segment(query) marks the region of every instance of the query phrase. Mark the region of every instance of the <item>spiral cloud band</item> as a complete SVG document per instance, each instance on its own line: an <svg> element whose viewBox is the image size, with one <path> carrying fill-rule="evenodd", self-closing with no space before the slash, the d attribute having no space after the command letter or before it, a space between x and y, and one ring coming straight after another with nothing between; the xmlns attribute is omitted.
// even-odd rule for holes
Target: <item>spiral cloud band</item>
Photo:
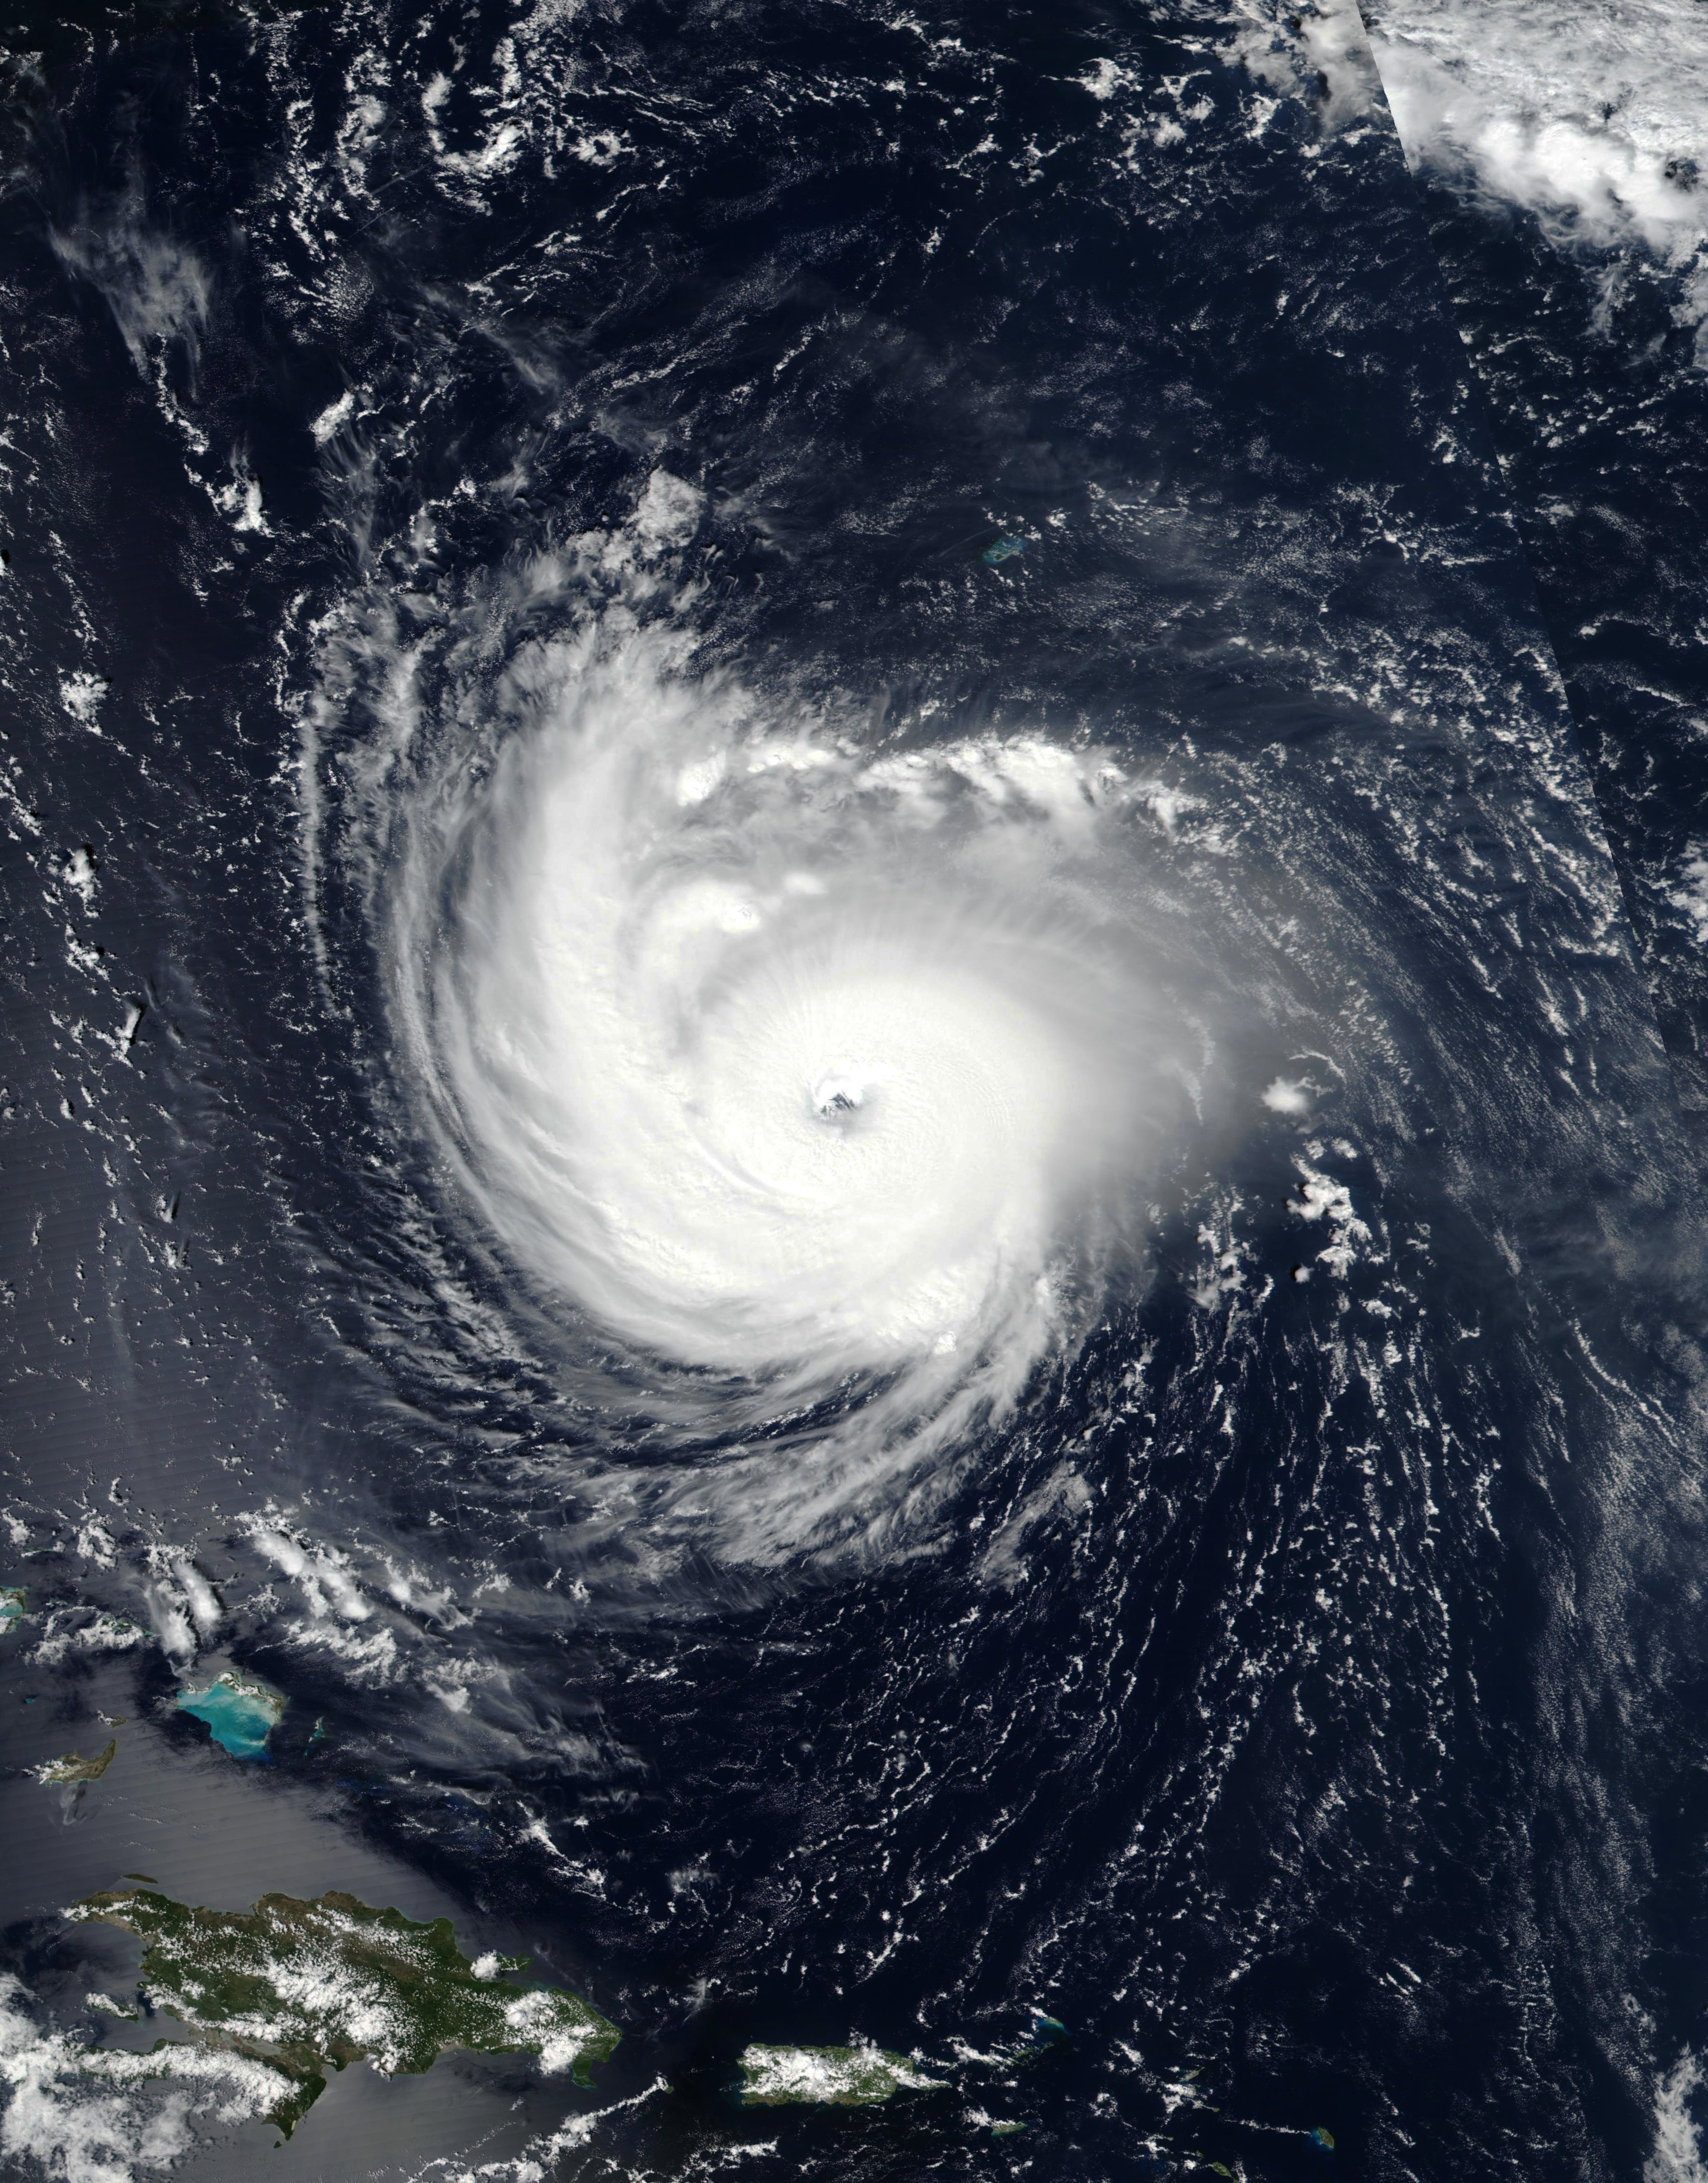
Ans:
<svg viewBox="0 0 1708 2183"><path fill-rule="evenodd" d="M871 752L846 733L777 719L735 688L673 676L635 636L545 647L530 665L528 715L480 766L449 769L413 832L396 897L393 955L410 1053L438 1134L494 1243L535 1291L654 1372L744 1391L744 1422L858 1397L867 1434L891 1443L1001 1411L1086 1307L1160 1121L1182 1102L1183 1060L1123 903L1124 784L1114 764L1034 737Z"/></svg>

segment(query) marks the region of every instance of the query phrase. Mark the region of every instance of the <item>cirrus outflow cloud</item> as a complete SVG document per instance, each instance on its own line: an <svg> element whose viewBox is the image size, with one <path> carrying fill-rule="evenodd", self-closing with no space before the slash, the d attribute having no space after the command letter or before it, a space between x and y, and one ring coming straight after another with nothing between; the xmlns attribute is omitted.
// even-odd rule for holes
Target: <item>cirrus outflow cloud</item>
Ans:
<svg viewBox="0 0 1708 2183"><path fill-rule="evenodd" d="M1698 325L1708 311L1708 225L1701 186L1708 169L1708 24L1692 0L1633 0L1616 11L1589 11L1556 1L1384 0L1369 14L1372 46L1399 132L1411 162L1469 178L1490 197L1535 214L1555 242L1597 249L1634 246L1684 281L1684 316Z"/></svg>

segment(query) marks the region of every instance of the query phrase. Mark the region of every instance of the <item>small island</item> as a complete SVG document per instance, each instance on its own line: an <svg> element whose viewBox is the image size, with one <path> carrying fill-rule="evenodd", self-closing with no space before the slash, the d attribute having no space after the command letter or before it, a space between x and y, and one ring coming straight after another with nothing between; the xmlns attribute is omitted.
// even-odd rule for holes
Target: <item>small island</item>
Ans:
<svg viewBox="0 0 1708 2183"><path fill-rule="evenodd" d="M102 1920L135 1933L146 1942L140 1980L150 2003L196 2028L208 2042L266 2064L282 2080L282 2094L266 2114L287 2138L326 2085L326 2071L365 2058L384 2075L421 2073L447 2049L535 2054L546 2071L570 2070L585 2085L586 2067L609 2056L622 2035L587 2002L566 1991L518 1986L499 1975L524 1969L528 1958L486 1956L474 1964L459 1952L449 1919L417 1924L394 1908L375 1909L338 1891L309 1901L271 1893L246 1913L191 1908L151 1888L106 1891L68 1908L71 1921Z"/></svg>
<svg viewBox="0 0 1708 2183"><path fill-rule="evenodd" d="M751 2107L805 2103L858 2105L881 2103L898 2091L935 2088L940 2082L900 2054L871 2046L802 2047L751 2044L740 2057L741 2103Z"/></svg>
<svg viewBox="0 0 1708 2183"><path fill-rule="evenodd" d="M46 1786L80 1784L100 1779L116 1756L116 1739L110 1739L99 1754L86 1759L75 1752L49 1761L34 1769L36 1780Z"/></svg>
<svg viewBox="0 0 1708 2183"><path fill-rule="evenodd" d="M27 1594L22 1587L0 1587L0 1637L12 1631L23 1620Z"/></svg>

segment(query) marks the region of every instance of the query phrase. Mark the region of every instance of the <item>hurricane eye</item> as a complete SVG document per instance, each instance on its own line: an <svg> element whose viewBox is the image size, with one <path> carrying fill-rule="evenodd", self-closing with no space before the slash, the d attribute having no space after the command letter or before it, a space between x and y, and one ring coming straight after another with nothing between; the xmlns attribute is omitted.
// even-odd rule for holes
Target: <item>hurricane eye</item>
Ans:
<svg viewBox="0 0 1708 2183"><path fill-rule="evenodd" d="M809 1096L812 1108L821 1119L832 1121L852 1115L868 1106L876 1086L872 1075L844 1069L821 1075L813 1083Z"/></svg>

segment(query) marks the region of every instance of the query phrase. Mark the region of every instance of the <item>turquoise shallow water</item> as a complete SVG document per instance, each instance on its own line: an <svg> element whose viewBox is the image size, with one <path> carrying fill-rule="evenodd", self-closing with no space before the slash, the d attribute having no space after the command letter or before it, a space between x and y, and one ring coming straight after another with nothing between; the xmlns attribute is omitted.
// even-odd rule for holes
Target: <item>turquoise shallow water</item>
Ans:
<svg viewBox="0 0 1708 2183"><path fill-rule="evenodd" d="M246 1760L268 1760L268 1740L283 1710L283 1703L254 1686L240 1686L222 1677L203 1690L180 1691L175 1702L177 1708L207 1723L213 1740L236 1758Z"/></svg>

